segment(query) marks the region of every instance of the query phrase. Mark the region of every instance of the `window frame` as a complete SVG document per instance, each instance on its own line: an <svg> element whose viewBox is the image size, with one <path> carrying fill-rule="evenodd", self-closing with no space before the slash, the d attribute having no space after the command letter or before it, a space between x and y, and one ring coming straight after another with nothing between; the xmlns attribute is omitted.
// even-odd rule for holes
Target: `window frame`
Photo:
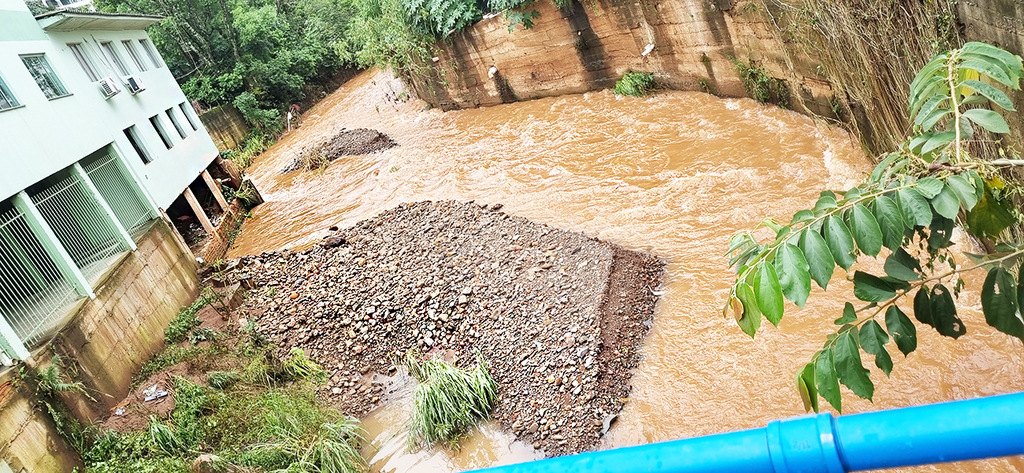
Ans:
<svg viewBox="0 0 1024 473"><path fill-rule="evenodd" d="M41 91L48 100L54 100L73 95L63 83L52 66L50 65L45 53L34 53L32 54L24 54L19 56L29 74L33 79ZM38 59L48 72L47 77L42 78L52 82L48 85L57 88L60 93L51 97L40 82L41 78L36 76L33 72L33 68L29 66L28 59Z"/></svg>
<svg viewBox="0 0 1024 473"><path fill-rule="evenodd" d="M138 128L133 124L123 130L123 132L132 147L136 152L145 166L154 161L153 157L146 148L142 138L138 132Z"/></svg>
<svg viewBox="0 0 1024 473"><path fill-rule="evenodd" d="M182 140L186 139L188 135L186 133L184 129L177 118L174 114L174 109L177 107L173 107L166 109L165 113L168 117L172 123L178 134Z"/></svg>
<svg viewBox="0 0 1024 473"><path fill-rule="evenodd" d="M92 82L97 82L103 78L97 73L97 69L93 65L84 46L84 43L67 43L68 48L72 53L87 76Z"/></svg>
<svg viewBox="0 0 1024 473"><path fill-rule="evenodd" d="M111 41L106 41L104 42L100 42L100 47L106 57L112 64L112 66L116 73L120 73L122 78L132 75L127 66L122 59L114 49L113 42Z"/></svg>
<svg viewBox="0 0 1024 473"><path fill-rule="evenodd" d="M194 132L199 130L198 124L197 126L195 119L193 119L188 110L191 106L186 105L186 102L182 102L178 104L178 106L188 122L193 129Z"/></svg>
<svg viewBox="0 0 1024 473"><path fill-rule="evenodd" d="M170 136L167 132L160 118L160 114L156 114L156 115L149 117L149 121L152 126L159 136L165 147L169 150L173 148L175 144Z"/></svg>
<svg viewBox="0 0 1024 473"><path fill-rule="evenodd" d="M148 68L139 55L131 39L126 40L121 41L123 48L127 51L129 56L132 60L132 62L136 65L139 72L144 72L148 71Z"/></svg>
<svg viewBox="0 0 1024 473"><path fill-rule="evenodd" d="M154 66L154 68L158 69L165 66L161 58L155 48L152 42L148 39L139 39L139 43Z"/></svg>
<svg viewBox="0 0 1024 473"><path fill-rule="evenodd" d="M24 105L19 102L17 98L6 84L2 77L0 77L0 112L24 107ZM10 105L5 107L2 104L6 101Z"/></svg>

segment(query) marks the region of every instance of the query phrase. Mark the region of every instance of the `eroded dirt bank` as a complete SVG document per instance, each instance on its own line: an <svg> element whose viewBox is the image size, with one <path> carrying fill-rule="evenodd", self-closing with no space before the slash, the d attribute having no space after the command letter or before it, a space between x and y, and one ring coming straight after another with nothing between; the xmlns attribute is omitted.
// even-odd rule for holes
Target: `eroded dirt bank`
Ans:
<svg viewBox="0 0 1024 473"><path fill-rule="evenodd" d="M300 252L285 251L242 257L226 278L253 288L245 304L259 328L283 353L298 346L332 375L324 390L346 413L361 416L388 399L379 374L394 373L403 355L410 349L448 353L463 363L471 362L473 350L480 350L489 363L501 397L494 417L519 437L552 456L592 449L613 417L627 400L631 371L639 360L639 348L650 327L664 264L661 260L577 233L558 230L500 212L500 207L448 201L405 204L338 232L316 247Z"/></svg>

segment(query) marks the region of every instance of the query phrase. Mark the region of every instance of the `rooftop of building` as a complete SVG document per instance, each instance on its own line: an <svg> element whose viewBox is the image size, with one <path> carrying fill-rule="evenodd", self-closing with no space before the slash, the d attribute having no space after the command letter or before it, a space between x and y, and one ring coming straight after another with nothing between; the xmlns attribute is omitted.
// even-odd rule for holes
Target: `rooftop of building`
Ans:
<svg viewBox="0 0 1024 473"><path fill-rule="evenodd" d="M122 13L98 12L64 9L54 11L41 14L35 17L44 31L55 32L65 32L81 30L122 31L129 30L140 30L159 22L164 17L154 15Z"/></svg>

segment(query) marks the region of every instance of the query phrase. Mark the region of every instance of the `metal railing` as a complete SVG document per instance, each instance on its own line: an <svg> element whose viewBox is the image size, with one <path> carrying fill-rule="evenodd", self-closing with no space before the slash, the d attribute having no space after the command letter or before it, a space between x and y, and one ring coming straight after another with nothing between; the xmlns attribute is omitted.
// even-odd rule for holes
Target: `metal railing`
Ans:
<svg viewBox="0 0 1024 473"><path fill-rule="evenodd" d="M73 176L62 180L56 184L32 196L31 199L43 217L52 228L57 238L90 283L94 283L109 265L107 259L129 249L111 225L102 208L92 197L89 191L77 177Z"/></svg>
<svg viewBox="0 0 1024 473"><path fill-rule="evenodd" d="M79 298L75 289L64 277L48 255L43 245L31 229L24 215L15 208L0 215L0 296L0 314L5 317L19 338L28 346L35 343L56 324L65 310Z"/></svg>
<svg viewBox="0 0 1024 473"><path fill-rule="evenodd" d="M116 155L112 152L108 152L92 162L82 166L92 182L111 208L121 224L136 240L145 229L147 223L158 216L137 192L129 179L121 168Z"/></svg>

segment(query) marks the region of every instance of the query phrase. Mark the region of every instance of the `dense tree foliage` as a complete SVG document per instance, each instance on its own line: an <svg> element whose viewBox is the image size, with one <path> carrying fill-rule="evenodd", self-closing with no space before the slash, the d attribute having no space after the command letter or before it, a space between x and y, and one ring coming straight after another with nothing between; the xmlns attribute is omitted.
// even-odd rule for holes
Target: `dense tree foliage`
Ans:
<svg viewBox="0 0 1024 473"><path fill-rule="evenodd" d="M1015 111L1013 104L1001 87L1018 90L1023 71L1021 57L984 43L966 43L962 48L939 54L922 68L910 85L910 118L914 125L913 136L881 160L863 184L843 192L823 191L812 209L798 211L785 226L769 218L757 226L774 235L768 239L757 239L755 230L734 235L728 251L737 273L724 313L733 312L742 330L753 338L763 318L777 326L784 314L784 298L802 307L811 292L811 281L826 290L837 266L850 273L854 296L863 303L859 308L847 301L835 323L838 328L795 378L806 408L817 412L819 395L837 410L842 410L841 383L859 397L871 399L875 388L862 361L862 353L872 357L879 370L889 376L894 364L886 346L891 340L904 356L917 349L917 325L932 327L941 335L959 339L968 329L958 315L956 301L964 284L961 273L975 270L988 272L980 294L986 323L1006 334L1024 341L1024 265L1024 244L1006 236L1006 229L1022 220L1009 199L1013 189L1001 178L1004 169L1024 165L1020 159L978 160L969 153L971 143L989 142L1011 130L997 110ZM954 229L958 224L988 251L983 255L968 255L973 264L960 268L949 251ZM884 259L884 276L853 268L859 256ZM906 315L911 311L918 325Z"/></svg>

